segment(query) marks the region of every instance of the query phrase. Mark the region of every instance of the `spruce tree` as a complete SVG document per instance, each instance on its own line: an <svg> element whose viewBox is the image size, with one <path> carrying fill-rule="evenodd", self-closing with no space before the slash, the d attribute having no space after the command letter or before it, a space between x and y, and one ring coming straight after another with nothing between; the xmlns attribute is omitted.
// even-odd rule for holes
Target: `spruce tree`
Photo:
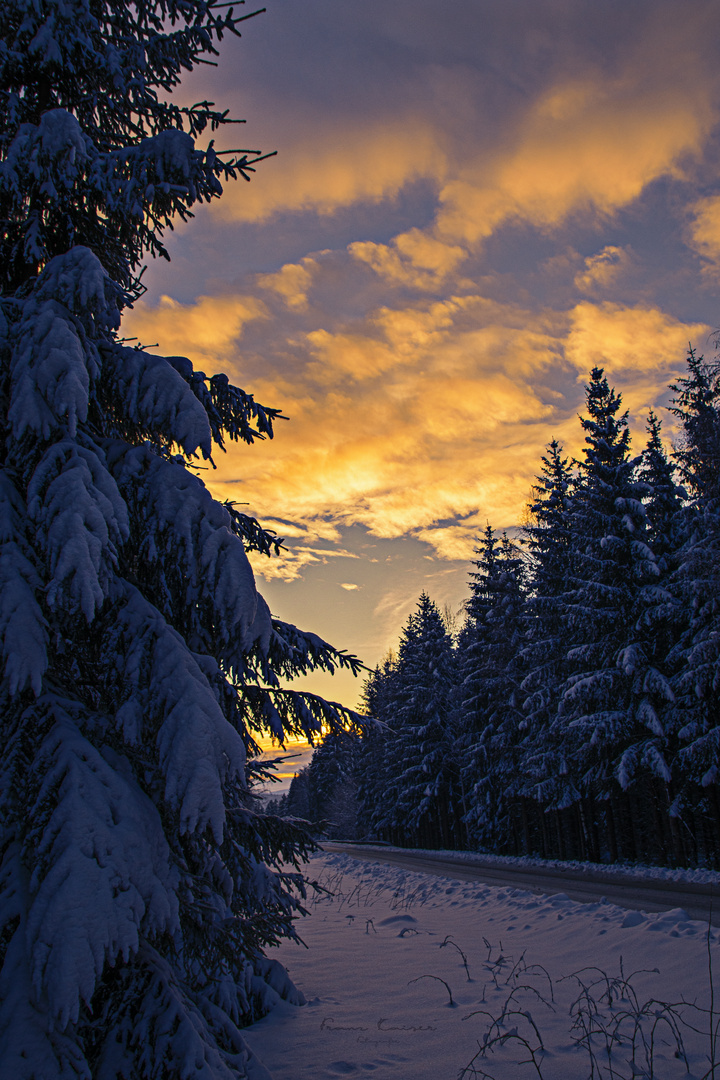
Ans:
<svg viewBox="0 0 720 1080"><path fill-rule="evenodd" d="M711 832L716 839L709 846L714 849L720 829L720 766L720 710L717 699L720 688L720 361L709 362L689 351L688 374L674 385L675 397L672 412L680 419L683 433L675 454L689 498L685 513L685 540L675 582L678 611L686 616L678 623L679 640L671 655L677 669L673 683L678 702L676 721L680 743L679 762L685 789L679 794L675 811L682 816L687 805L699 802L711 822ZM710 857L706 850L697 852L702 858Z"/></svg>
<svg viewBox="0 0 720 1080"><path fill-rule="evenodd" d="M439 612L428 595L423 593L404 628L389 686L385 691L382 710L373 714L386 724L385 752L389 759L385 763L386 786L382 794L383 815L376 813L376 823L402 845L434 847L451 846L453 826L450 810L453 775L451 758L450 709L449 691L452 685L452 643Z"/></svg>
<svg viewBox="0 0 720 1080"><path fill-rule="evenodd" d="M318 734L323 723L338 724L341 712L311 695L282 689L281 676L358 662L271 616L256 587L245 549L271 550L277 539L235 508L215 502L192 468L231 441L270 438L278 410L263 407L221 375L208 377L183 358L157 356L121 343L120 314L141 294L140 263L145 254L164 255L163 228L221 192L223 181L252 171L251 154L196 148L195 139L231 121L209 102L179 107L170 97L182 74L213 55L222 35L240 33L233 9L202 0L6 0L0 7L0 217L0 315L2 458L0 473L0 622L3 759L0 774L0 1038L3 1074L21 1080L196 1078L225 1080L247 1076L250 1055L238 1028L266 1011L280 995L298 999L283 970L264 956L265 947L291 935L304 881L294 870L310 843L300 828L256 813L251 787L256 732Z"/></svg>
<svg viewBox="0 0 720 1080"><path fill-rule="evenodd" d="M522 667L526 671L520 688L523 695L523 781L522 794L544 808L562 802L566 771L564 767L562 742L552 736L552 726L567 673L566 656L568 647L566 621L565 598L570 578L572 549L571 518L574 478L569 462L557 440L552 440L547 449L529 507L530 518L523 531L523 542L529 555L526 639L523 646ZM542 834L547 826L543 819L540 825L540 846L552 847L552 841L542 841Z"/></svg>
<svg viewBox="0 0 720 1080"><path fill-rule="evenodd" d="M676 698L671 683L673 668L671 655L678 640L680 623L685 621L673 584L677 571L684 535L684 491L677 485L676 472L663 447L660 420L651 410L647 422L648 439L640 460L637 475L645 511L645 538L654 555L656 569L651 576L640 574L632 624L628 629L626 645L619 655L618 663L632 676L629 713L635 721L635 731L625 747L616 772L623 790L634 793L641 802L647 840L638 855L660 861L681 860L681 846L673 808L675 793L680 787L677 764Z"/></svg>
<svg viewBox="0 0 720 1080"><path fill-rule="evenodd" d="M685 519L684 510L686 493L678 483L677 473L664 448L661 435L662 423L652 409L648 416L646 428L648 436L638 472L638 478L647 488L644 502L647 519L648 536L660 573L660 578L664 581L676 568L679 561L679 550L683 546L685 535Z"/></svg>
<svg viewBox="0 0 720 1080"><path fill-rule="evenodd" d="M453 642L436 605L423 593L402 632L397 658L391 655L370 677L365 686L366 711L379 723L361 733L355 761L359 832L407 846L462 847L464 831L460 813L459 767L455 755L457 729L453 698L455 667Z"/></svg>
<svg viewBox="0 0 720 1080"><path fill-rule="evenodd" d="M310 817L322 834L331 838L354 839L357 828L356 770L357 736L352 731L330 730L313 754L308 770L308 777L310 792Z"/></svg>
<svg viewBox="0 0 720 1080"><path fill-rule="evenodd" d="M396 657L391 653L370 674L364 683L362 696L364 713L376 721L362 731L356 756L354 773L357 784L357 830L359 836L371 839L390 839L392 808L387 799L388 784L397 771L396 751L397 745L393 730Z"/></svg>
<svg viewBox="0 0 720 1080"><path fill-rule="evenodd" d="M468 620L460 639L460 661L461 734L459 742L468 834L473 844L517 852L517 823L513 819L513 805L523 782L519 767L519 747L524 731L521 655L525 638L525 563L519 548L504 535L499 540L488 524L477 552L476 571L471 574L471 595L467 603Z"/></svg>
<svg viewBox="0 0 720 1080"><path fill-rule="evenodd" d="M391 781L386 797L394 809L391 823L406 840L416 846L441 847L459 846L459 824L454 811L458 798L458 770L454 758L455 731L453 725L452 694L454 679L454 658L452 641L436 605L423 593L402 634L395 673L392 726L396 733L396 746L394 753L398 771Z"/></svg>
<svg viewBox="0 0 720 1080"><path fill-rule="evenodd" d="M567 803L576 802L581 808L582 842L587 857L599 858L595 803L616 793L615 783L626 789L633 781L640 765L663 779L669 778L668 764L655 744L639 762L638 747L644 739L647 694L662 693L667 681L652 667L652 649L648 634L640 624L643 586L656 582L660 572L649 544L647 517L642 499L647 490L635 477L639 461L631 457L627 412L621 412L621 396L611 389L601 369L594 368L586 390L588 416L580 419L586 435L585 459L578 463L581 473L574 496L571 520L573 542L571 578L566 600L569 674L564 686L555 729L567 748ZM618 843L611 838L611 853L614 857ZM612 838L614 821L608 823Z"/></svg>

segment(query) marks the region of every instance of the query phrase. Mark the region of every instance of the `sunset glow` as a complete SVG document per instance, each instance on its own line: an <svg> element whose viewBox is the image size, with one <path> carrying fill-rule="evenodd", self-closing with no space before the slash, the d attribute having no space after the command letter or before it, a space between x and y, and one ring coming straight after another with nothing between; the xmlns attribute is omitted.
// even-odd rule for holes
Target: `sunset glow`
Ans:
<svg viewBox="0 0 720 1080"><path fill-rule="evenodd" d="M580 452L583 385L591 365L603 366L629 409L639 449L648 408L658 409L669 441L674 418L663 410L669 382L682 372L688 342L709 354L718 317L720 250L720 9L710 0L502 2L395 0L357 5L275 0L245 27L242 43L224 46L221 68L196 72L182 88L188 102L207 96L248 120L238 144L278 151L247 185L241 180L168 239L172 264L152 263L146 275L149 293L123 321L124 333L228 376L264 404L283 407L273 442L231 446L202 477L218 497L234 499L287 540L287 553L276 560L253 559L260 586L273 610L375 664L393 643L421 590L457 610L462 602L476 538L487 522L500 529L519 525L543 448L555 435L569 454ZM354 704L359 686L341 679L316 682L327 696Z"/></svg>

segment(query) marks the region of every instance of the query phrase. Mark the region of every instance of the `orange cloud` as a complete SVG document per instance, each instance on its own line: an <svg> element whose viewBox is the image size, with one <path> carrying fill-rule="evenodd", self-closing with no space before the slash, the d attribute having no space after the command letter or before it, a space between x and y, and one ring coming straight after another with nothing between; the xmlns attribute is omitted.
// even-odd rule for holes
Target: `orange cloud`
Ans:
<svg viewBox="0 0 720 1080"><path fill-rule="evenodd" d="M542 227L554 226L577 209L610 213L636 199L651 181L663 175L681 176L684 157L699 152L716 119L713 85L699 75L693 80L684 75L677 81L666 71L660 85L657 73L639 70L611 81L600 75L556 86L529 109L509 149L489 160L486 152L445 184L440 194L441 207L437 224L438 235L454 242L477 243L510 218L520 218Z"/></svg>
<svg viewBox="0 0 720 1080"><path fill-rule="evenodd" d="M580 453L583 437L576 419L583 400L578 386L593 365L604 366L636 414L636 427L642 431L642 411L655 402L681 363L688 339L702 337L709 328L676 319L657 308L581 301L568 312L535 312L475 295L378 307L356 322L300 331L297 324L307 313L289 306L286 324L269 323L261 306L254 308L249 297L222 300L229 317L220 339L224 370L244 382L234 345L247 317L264 318L268 339L254 345L263 351L256 359L244 343L242 365L256 365L250 389L259 399L287 403L292 423L279 427L274 440L257 447L231 446L207 480L218 496L246 501L249 511L290 541L280 559L253 558L255 567L266 578L298 579L307 566L352 555L347 550L322 546L319 537L337 543L340 527L360 523L380 538L411 535L430 543L441 559L468 558L487 519L500 529L521 521L542 451L553 435L565 442L568 453ZM194 305L168 305L146 310L144 327L163 340L170 312L173 338L196 360L188 343L198 339L206 353L200 313L206 312L206 297ZM556 387L563 364L577 371L577 381L564 377L565 396ZM282 507L282 518L266 519L265 514ZM282 287L290 276L280 270Z"/></svg>
<svg viewBox="0 0 720 1080"><path fill-rule="evenodd" d="M255 552L249 552L249 558L255 574L267 580L280 580L289 582L300 579L305 568L312 565L327 564L334 559L344 558L357 559L358 555L340 547L329 549L304 545L295 545L282 549L279 555L266 556Z"/></svg>
<svg viewBox="0 0 720 1080"><path fill-rule="evenodd" d="M307 335L306 361L295 386L291 440L284 429L250 459L232 449L213 484L224 496L233 496L233 487L224 477L243 475L243 495L260 515L260 491L269 505L282 505L287 516L310 523L325 517L347 524L358 520L379 536L396 536L432 526L437 520L483 507L510 523L529 490L526 474L529 444L542 448L551 407L539 396L532 381L558 359L558 344L540 320L518 310L473 297L396 309L380 308L367 320L365 332L315 331ZM270 382L252 387L260 396L277 398L277 389ZM314 393L308 393L306 379L311 379ZM322 354L322 372L318 372L318 355Z"/></svg>
<svg viewBox="0 0 720 1080"><path fill-rule="evenodd" d="M707 269L715 275L720 267L720 196L710 196L696 201L690 208L692 219L688 231L688 238L690 245L705 259L711 264Z"/></svg>
<svg viewBox="0 0 720 1080"><path fill-rule="evenodd" d="M190 355L198 367L206 366L213 372L220 362L232 356L237 342L249 321L268 319L269 313L262 301L250 296L200 296L193 303L183 304L164 294L156 306L140 303L123 317L123 331L136 336L145 344L151 347L157 342L159 351L167 355Z"/></svg>
<svg viewBox="0 0 720 1080"><path fill-rule="evenodd" d="M350 243L348 250L353 257L366 263L383 278L397 284L410 286L422 290L435 290L467 255L466 249L460 246L446 243L419 229L415 228L399 235L388 245L367 241Z"/></svg>
<svg viewBox="0 0 720 1080"><path fill-rule="evenodd" d="M632 264L632 258L630 252L624 248L613 245L607 245L601 251L584 259L584 268L575 275L574 282L577 288L583 293L590 294L600 292L617 283L620 278L627 274Z"/></svg>
<svg viewBox="0 0 720 1080"><path fill-rule="evenodd" d="M278 212L310 210L324 215L357 202L374 202L395 197L406 184L421 177L428 177L440 181L446 172L447 165L440 132L423 116L409 115L390 119L382 117L365 125L326 127L324 131L313 120L313 137L308 141L306 128L303 124L294 142L286 139L279 157L263 164L262 182L229 185L221 201L211 204L215 213L226 220L262 222Z"/></svg>
<svg viewBox="0 0 720 1080"><path fill-rule="evenodd" d="M439 183L436 221L427 229L409 229L385 244L364 240L348 245L352 257L369 265L387 284L435 291L455 271L469 252L510 220L524 221L543 229L553 228L573 214L609 215L635 201L650 183L662 176L684 177L690 159L699 156L717 120L717 78L703 57L701 25L678 14L647 27L643 42L628 52L614 77L602 70L590 71L581 78L559 79L539 96L496 137L485 134L480 115L474 117L475 128L455 133L455 148L439 168L425 173ZM578 288L592 294L628 269L629 255L609 246L579 273ZM703 254L715 251L718 211L710 199L700 207L693 236ZM442 145L445 114L439 111L428 145Z"/></svg>
<svg viewBox="0 0 720 1080"><path fill-rule="evenodd" d="M273 292L280 296L289 308L299 310L305 310L308 305L307 294L312 282L312 272L317 265L313 259L305 258L298 264L285 264L275 273L258 275L256 279L258 285L262 288Z"/></svg>
<svg viewBox="0 0 720 1080"><path fill-rule="evenodd" d="M452 242L475 244L515 217L543 228L552 227L576 211L609 214L635 200L649 183L662 176L682 177L689 158L698 155L717 120L717 77L704 17L665 7L644 29L637 42L629 47L614 76L605 71L589 71L580 78L560 79L531 104L514 131L506 132L502 147L483 147L446 182L440 194L441 207L435 234Z"/></svg>
<svg viewBox="0 0 720 1080"><path fill-rule="evenodd" d="M618 373L624 382L632 381L637 373L653 373L656 380L659 373L674 368L687 349L688 343L705 338L710 330L706 324L684 323L655 308L637 306L629 307L607 302L595 304L583 300L571 311L571 327L565 351L566 356L584 377L592 366L606 367L609 373Z"/></svg>

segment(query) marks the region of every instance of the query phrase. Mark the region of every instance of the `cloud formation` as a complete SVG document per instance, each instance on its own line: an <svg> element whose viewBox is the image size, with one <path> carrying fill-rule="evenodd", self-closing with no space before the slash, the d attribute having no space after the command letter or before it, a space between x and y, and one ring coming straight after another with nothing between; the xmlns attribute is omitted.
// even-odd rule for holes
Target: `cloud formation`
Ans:
<svg viewBox="0 0 720 1080"><path fill-rule="evenodd" d="M613 245L606 245L602 250L585 258L583 269L578 271L574 278L574 284L580 292L589 295L601 294L610 288L616 287L623 278L627 278L631 271L633 262L632 253L627 249Z"/></svg>
<svg viewBox="0 0 720 1080"><path fill-rule="evenodd" d="M555 435L572 455L582 450L583 384L592 365L603 366L632 411L636 444L641 445L645 410L667 400L667 383L680 374L689 340L703 348L717 317L712 285L720 266L720 183L717 170L720 105L720 13L714 0L603 0L511 1L481 6L474 0L394 0L394 4L332 5L276 0L279 13L244 69L226 86L268 132L262 143L280 151L251 183L235 185L176 241L186 275L194 273L196 253L205 253L193 299L173 300L172 267L159 302L151 296L126 318L124 330L168 353L184 353L207 372L221 369L263 403L283 407L291 422L278 424L275 440L253 447L233 446L206 478L220 496L248 503L249 511L288 538L288 551L278 560L255 560L264 577L296 586L323 573L331 608L364 602L384 628L410 604L407 581L346 539L353 529L413 546L416 577L463 566L487 521L501 529L520 522L545 445ZM261 252L259 266L234 270L230 250ZM359 569L372 562L383 585L379 599ZM205 72L188 99L215 95ZM222 274L213 264L214 247L226 251Z"/></svg>
<svg viewBox="0 0 720 1080"><path fill-rule="evenodd" d="M688 237L690 245L707 261L706 270L716 275L720 266L720 195L712 195L698 200L690 206L688 212L691 219L688 230Z"/></svg>
<svg viewBox="0 0 720 1080"><path fill-rule="evenodd" d="M225 293L217 296L199 296L195 302L186 304L180 303L168 295L162 295L156 307L138 303L135 309L127 315L123 325L146 346L151 347L157 342L165 355L192 355L195 365L213 371L234 356L237 343L246 325L253 320L265 320L270 316L261 299L250 296L238 296Z"/></svg>
<svg viewBox="0 0 720 1080"><path fill-rule="evenodd" d="M710 328L705 323L685 323L656 308L640 306L627 307L609 302L595 304L585 301L577 304L570 314L570 328L565 351L566 356L577 368L582 378L594 366L607 368L620 381L632 382L639 372L669 373L677 367L689 344L705 338Z"/></svg>
<svg viewBox="0 0 720 1080"><path fill-rule="evenodd" d="M405 117L381 118L375 123L357 124L349 131L345 125L319 127L315 122L312 141L308 141L306 123L292 136L285 137L281 157L264 167L261 183L230 187L222 201L213 204L213 211L224 220L260 223L279 213L312 211L323 216L357 202L372 203L395 198L405 185L425 177L440 182L446 172L447 164L439 133L420 115L414 112Z"/></svg>
<svg viewBox="0 0 720 1080"><path fill-rule="evenodd" d="M582 440L575 414L582 405L581 383L592 366L604 366L627 395L649 405L676 369L688 341L708 332L704 324L682 322L655 308L580 301L568 312L536 311L494 301L477 294L372 310L362 323L303 331L260 323L266 344L265 356L256 358L253 388L260 401L288 403L291 424L280 426L274 441L257 447L231 446L211 480L220 495L249 502L251 513L263 517L263 506L282 507L284 518L301 523L288 554L261 569L264 574L293 580L311 563L350 555L345 549L320 549L311 538L316 531L337 539L338 529L360 523L378 537L418 536L446 559L467 558L487 519L504 528L520 521L535 469L548 439L559 434L574 451ZM192 305L173 307L176 340L190 340L199 315ZM238 342L239 357L226 359L223 368L240 381L247 356ZM287 307L287 320L303 318L304 309ZM251 297L237 299L240 314L251 309ZM563 393L552 387L561 372L566 372ZM229 319L232 326L241 325L241 315ZM287 535L282 522L272 526ZM292 348L292 363L284 358Z"/></svg>

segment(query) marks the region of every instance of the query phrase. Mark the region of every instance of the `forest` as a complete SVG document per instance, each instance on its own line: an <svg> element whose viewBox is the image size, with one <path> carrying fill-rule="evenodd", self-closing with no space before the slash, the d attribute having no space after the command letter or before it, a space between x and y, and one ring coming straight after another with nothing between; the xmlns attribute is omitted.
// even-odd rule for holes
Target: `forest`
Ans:
<svg viewBox="0 0 720 1080"><path fill-rule="evenodd" d="M304 870L320 835L373 837L398 843L586 858L712 865L718 861L717 724L720 364L691 355L671 404L682 435L669 457L653 414L644 453L632 457L627 414L599 368L588 385L584 460L572 462L556 442L547 449L525 525L514 535L480 537L464 623L458 635L424 594L403 632L399 648L366 681L363 715L289 683L308 673L363 669L358 657L271 613L248 556L272 556L282 540L235 501L214 496L213 474L224 453L271 441L283 404L263 404L221 370L210 374L160 341L126 336L125 317L144 299L147 259L170 260L170 235L273 155L237 146L234 112L181 86L186 77L209 66L257 14L219 0L3 0L0 9L0 718L0 1075L18 1080L268 1080L242 1030L283 1002L305 1001L272 949L299 940L298 920L323 891ZM280 806L262 807L260 790L272 767L260 754L261 738L320 740L316 757Z"/></svg>
<svg viewBox="0 0 720 1080"><path fill-rule="evenodd" d="M478 540L460 632L425 593L403 628L398 650L373 671L364 686L365 713L372 719L362 733L331 732L271 811L312 821L321 835L387 841L407 847L466 849L598 862L647 862L660 865L720 866L719 742L720 628L720 362L689 351L686 373L673 384L670 410L681 432L671 452L664 448L659 417L650 411L643 452L632 453L628 412L602 370L594 367L586 387L586 415L580 418L585 444L580 460L570 460L555 439L549 444L537 475L524 525L512 537L489 526Z"/></svg>

